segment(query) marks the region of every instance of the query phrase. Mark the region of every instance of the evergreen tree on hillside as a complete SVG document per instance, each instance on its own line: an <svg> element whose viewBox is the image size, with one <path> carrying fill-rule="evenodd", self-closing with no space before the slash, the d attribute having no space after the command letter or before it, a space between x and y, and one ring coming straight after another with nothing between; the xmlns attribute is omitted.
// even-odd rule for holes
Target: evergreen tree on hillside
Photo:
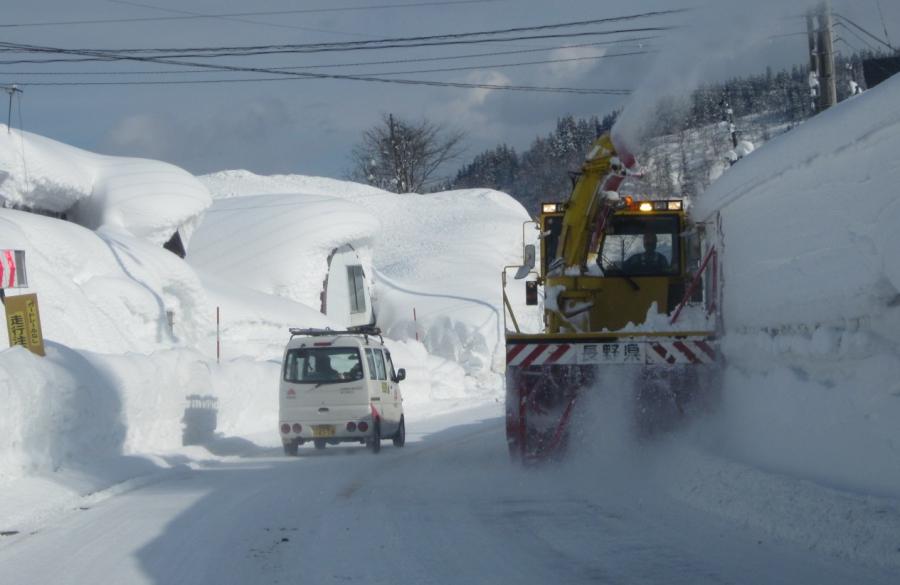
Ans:
<svg viewBox="0 0 900 585"><path fill-rule="evenodd" d="M507 192L511 192L519 171L519 158L514 149L503 144L493 149L479 154L471 162L460 169L452 182L453 188L489 188Z"/></svg>
<svg viewBox="0 0 900 585"><path fill-rule="evenodd" d="M708 185L712 170L729 156L732 145L726 108L731 108L739 139L747 134L763 141L771 139L771 132L784 131L812 116L806 65L800 65L777 71L769 67L762 73L703 84L685 97L660 97L653 118L648 123L648 139L659 139L668 146L653 152L636 153L645 167L646 177L638 187L644 194L666 196L674 194L697 195ZM613 127L618 113L614 112L603 117L577 118L571 115L558 118L554 132L536 138L527 149L518 154L510 147L503 145L478 155L460 170L453 182L454 187L490 187L510 193L531 212L536 212L541 201L565 200L571 191L573 174L578 171L593 139ZM866 53L847 57L837 56L835 70L839 101L850 96L852 82L863 86L861 64Z"/></svg>

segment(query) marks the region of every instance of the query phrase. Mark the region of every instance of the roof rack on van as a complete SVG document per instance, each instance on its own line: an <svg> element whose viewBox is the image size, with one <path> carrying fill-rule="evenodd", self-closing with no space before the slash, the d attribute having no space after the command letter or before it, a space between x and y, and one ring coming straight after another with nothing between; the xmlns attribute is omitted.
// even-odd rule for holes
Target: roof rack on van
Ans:
<svg viewBox="0 0 900 585"><path fill-rule="evenodd" d="M345 330L334 330L330 328L289 328L292 338L295 336L323 336L346 335L371 335L381 337L381 331L379 327L372 325L362 325L358 326L349 327Z"/></svg>

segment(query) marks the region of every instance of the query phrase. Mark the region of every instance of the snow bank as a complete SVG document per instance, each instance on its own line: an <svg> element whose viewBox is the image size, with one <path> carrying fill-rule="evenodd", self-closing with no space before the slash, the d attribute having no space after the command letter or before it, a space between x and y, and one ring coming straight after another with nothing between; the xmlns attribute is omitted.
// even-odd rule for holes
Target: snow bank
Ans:
<svg viewBox="0 0 900 585"><path fill-rule="evenodd" d="M728 332L723 348L731 370L725 396L732 446L739 456L853 489L900 494L900 394L900 280L900 257L897 236L900 231L900 165L894 153L900 150L900 114L894 106L900 98L900 76L859 97L847 101L774 140L735 166L696 203L694 212L704 217L720 213L723 233L724 318Z"/></svg>
<svg viewBox="0 0 900 585"><path fill-rule="evenodd" d="M102 230L98 234L72 223L13 210L0 210L3 247L25 249L30 289L21 292L38 293L44 337L71 347L101 352L148 351L193 341L212 326L199 281L180 258L163 249L123 233ZM182 336L181 340L168 328L167 311L172 313ZM7 347L7 339L3 336L0 347Z"/></svg>
<svg viewBox="0 0 900 585"><path fill-rule="evenodd" d="M846 101L772 141L724 174L695 204L694 212L699 218L721 212L726 245L724 272L726 290L725 309L731 327L778 327L784 324L816 324L879 315L900 291L900 256L895 235L900 227L900 202L895 185L900 184L900 163L893 154L900 149L900 114L894 106L900 98L900 78L893 79L856 99Z"/></svg>
<svg viewBox="0 0 900 585"><path fill-rule="evenodd" d="M31 133L18 131L8 132L5 126L0 125L0 197L7 206L24 207L65 214L72 220L91 229L107 226L124 230L137 237L162 245L180 228L182 238L189 239L193 223L211 201L208 191L196 178L176 166L159 161L98 155Z"/></svg>
<svg viewBox="0 0 900 585"><path fill-rule="evenodd" d="M38 358L22 348L13 348L0 354L0 397L5 405L0 420L5 436L0 446L0 485L28 475L44 475L64 469L82 469L94 473L117 464L109 461L118 456L173 452L180 448L197 423L189 414L190 395L215 396L217 401L210 404L218 433L233 436L270 435L272 445L277 441L277 384L279 363L239 359L218 364L193 350L181 349L163 351L148 355L132 354L112 355L76 351L49 341L46 358Z"/></svg>
<svg viewBox="0 0 900 585"><path fill-rule="evenodd" d="M720 406L715 417L698 424L664 455L660 484L684 502L830 554L861 558L892 566L900 565L896 535L900 519L900 272L900 194L900 162L895 155L900 149L899 76L865 94L841 104L759 148L729 170L695 202L692 211L698 220L720 216L723 234L724 322L727 330L721 347L727 362Z"/></svg>

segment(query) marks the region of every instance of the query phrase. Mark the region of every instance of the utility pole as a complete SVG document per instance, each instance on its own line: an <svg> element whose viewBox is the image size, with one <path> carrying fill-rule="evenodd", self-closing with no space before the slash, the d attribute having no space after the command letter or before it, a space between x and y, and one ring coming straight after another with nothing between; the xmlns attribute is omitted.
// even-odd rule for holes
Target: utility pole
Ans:
<svg viewBox="0 0 900 585"><path fill-rule="evenodd" d="M21 94L22 90L15 85L10 85L8 86L0 86L3 90L7 92L9 96L8 117L8 121L7 126L8 130L8 134L11 133L11 115L13 100L15 93Z"/></svg>
<svg viewBox="0 0 900 585"><path fill-rule="evenodd" d="M806 15L807 24L809 55L809 66L808 81L810 93L810 98L811 110L815 112L819 110L820 81L819 75L818 41L816 31L816 18L811 9Z"/></svg>
<svg viewBox="0 0 900 585"><path fill-rule="evenodd" d="M833 25L829 0L825 0L819 5L818 26L818 41L820 72L819 78L821 86L821 94L820 111L836 105L837 101L832 30Z"/></svg>

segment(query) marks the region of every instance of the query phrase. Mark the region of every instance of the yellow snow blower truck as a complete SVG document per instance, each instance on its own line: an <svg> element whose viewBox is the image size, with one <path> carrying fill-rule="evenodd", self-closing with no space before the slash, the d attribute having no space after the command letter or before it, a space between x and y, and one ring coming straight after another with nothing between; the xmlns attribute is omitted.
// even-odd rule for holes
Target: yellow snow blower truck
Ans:
<svg viewBox="0 0 900 585"><path fill-rule="evenodd" d="M691 223L681 199L645 200L618 194L618 187L635 166L635 159L622 148L616 149L608 133L595 140L566 203L544 203L536 223L539 230L540 262L536 263L534 245L524 245L525 265L517 267L516 279L526 279L526 305L538 305L542 290L544 330L539 333L522 332L507 296L506 268L503 273L503 301L513 331L506 327L506 434L511 457L524 462L559 457L572 439L571 422L588 394L620 389L626 384L634 399L635 425L639 431L652 430L680 418L712 383L717 361L716 331L720 328L718 297L721 291L715 226ZM590 420L586 423L584 436L590 438Z"/></svg>

